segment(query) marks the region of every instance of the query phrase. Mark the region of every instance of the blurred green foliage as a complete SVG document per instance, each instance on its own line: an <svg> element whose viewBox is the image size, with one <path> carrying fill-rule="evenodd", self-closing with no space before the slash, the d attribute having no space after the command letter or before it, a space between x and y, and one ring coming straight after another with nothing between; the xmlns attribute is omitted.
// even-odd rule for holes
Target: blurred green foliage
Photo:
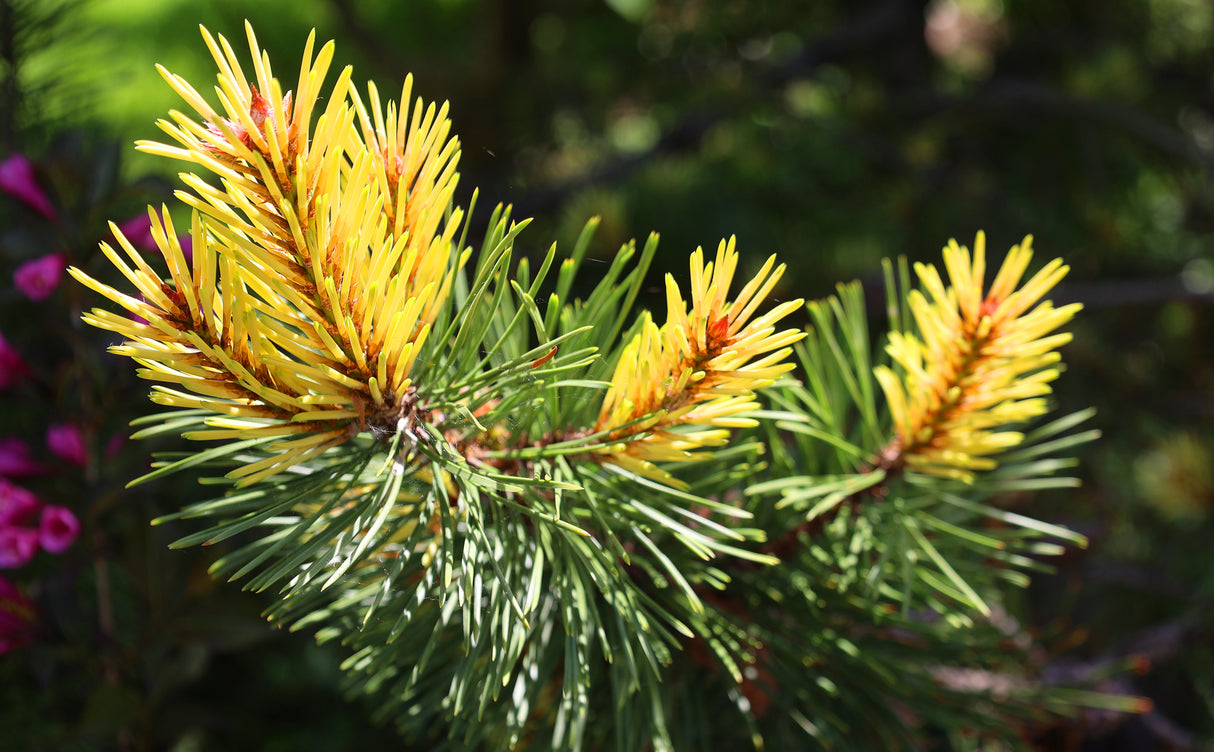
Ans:
<svg viewBox="0 0 1214 752"><path fill-rule="evenodd" d="M1203 0L830 0L815 3L697 0L289 0L188 2L184 0L60 2L59 37L27 29L27 64L4 69L25 96L7 99L3 149L45 152L59 201L99 163L118 164L108 150L75 152L51 135L71 125L86 143L156 137L153 121L179 103L151 67L157 62L197 83L213 80L196 26L239 40L243 18L251 19L273 60L295 60L309 29L338 40L337 59L391 94L411 70L421 97L451 100L456 131L464 144L462 196L480 186L482 206L504 200L537 219L529 243L556 237L567 247L590 213L604 216L595 244L601 257L630 237L659 231L672 268L693 248L735 233L755 264L774 250L790 265L782 295L818 297L850 277L875 282L881 257L933 258L949 236L967 240L982 227L997 250L1032 232L1043 255L1062 255L1074 269L1059 297L1085 302L1057 395L1064 411L1095 403L1104 439L1086 450L1081 493L1020 499L1016 504L1087 533L1093 546L1058 561L1059 575L1038 579L1018 613L1081 669L1132 654L1147 656L1143 675L1112 678L1110 688L1150 696L1158 710L1142 719L1087 717L1040 733L1041 748L1197 749L1214 737L1214 636L1209 627L1214 570L1207 564L1212 533L1214 376L1210 303L1214 288L1214 7ZM73 722L127 749L160 748L166 740L134 722L134 712L159 721L156 687L177 685L173 712L225 713L222 723L178 724L177 749L220 749L253 729L265 730L263 748L350 749L381 732L298 711L283 725L241 708L240 697L289 699L289 688L312 683L324 698L333 685L333 657L250 629L257 606L233 589L198 584L196 554L163 552L164 539L139 526L176 500L146 499L89 518L122 534L93 555L114 558L129 624L125 643L68 659L51 655L85 636L69 634L29 651L46 693L10 682L15 656L0 659L0 727L27 715L53 721L73 707ZM107 218L123 220L148 196L121 192L154 164L123 148L123 169L98 190L115 202L88 204ZM105 673L112 655L141 681L97 682L99 696L67 699L52 665ZM10 226L4 237L5 266L59 239L35 239ZM142 400L143 388L124 375L113 419ZM3 416L7 433L43 419L30 410ZM29 312L5 307L5 335L20 342L16 326ZM98 214L71 247L83 249L101 235ZM31 18L36 3L1 4ZM111 485L136 474L114 468ZM83 578L90 562L73 563Z"/></svg>

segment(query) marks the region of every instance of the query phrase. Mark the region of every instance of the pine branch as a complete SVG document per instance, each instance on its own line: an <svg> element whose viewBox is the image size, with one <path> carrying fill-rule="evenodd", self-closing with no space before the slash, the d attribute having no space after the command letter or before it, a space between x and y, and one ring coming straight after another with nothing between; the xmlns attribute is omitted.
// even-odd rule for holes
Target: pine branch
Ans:
<svg viewBox="0 0 1214 752"><path fill-rule="evenodd" d="M890 361L875 364L860 287L809 305L813 330L777 329L800 300L760 309L785 268L772 258L735 293L732 289L739 258L732 239L691 255L689 295L668 275L666 323L633 309L658 241L625 244L585 301L568 298L596 223L590 222L567 259L552 245L536 267L512 254L526 223L503 205L492 210L473 269L465 214L452 203L459 152L443 107L414 103L406 80L399 109L370 87L364 104L346 69L320 94L333 46L307 43L296 93L284 92L249 29L255 75L248 82L228 41L203 34L220 71L216 111L183 79L163 73L202 120L175 113L162 126L179 145L143 144L143 149L210 170L218 185L190 173L180 197L191 210L192 259L184 253L166 209L151 214L162 261L143 257L119 232L104 252L130 285L128 294L73 269L73 276L127 312L94 309L85 320L126 338L114 351L136 360L167 412L137 421L137 436L179 435L216 444L161 456L140 483L189 470L216 494L155 521L206 520L174 546L235 542L212 573L275 594L267 618L348 645L349 690L374 695L406 736L436 747L683 749L704 741L837 747L856 741L887 749L915 749L932 727L1015 741L1012 723L1100 696L1047 692L1006 654L989 619L1007 585L1020 586L1076 533L999 509L991 500L1009 491L1069 486L1066 452L1095 433L1074 431L1088 412L1024 427L1043 413L1063 335L1051 335L1077 308L1036 304L1066 270L1056 261L1016 290L1028 262L1027 244L1014 251L984 298L984 249L946 248L949 289L932 267L917 267L926 295L889 271ZM795 349L804 381L789 379ZM973 677L1000 678L975 692Z"/></svg>

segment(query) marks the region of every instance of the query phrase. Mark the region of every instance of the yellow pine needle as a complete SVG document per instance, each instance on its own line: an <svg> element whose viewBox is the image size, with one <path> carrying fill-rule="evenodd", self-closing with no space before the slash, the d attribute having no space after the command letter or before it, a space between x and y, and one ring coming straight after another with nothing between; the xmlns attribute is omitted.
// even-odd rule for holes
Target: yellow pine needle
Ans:
<svg viewBox="0 0 1214 752"><path fill-rule="evenodd" d="M280 415L278 411L256 404L208 398L183 392L159 385L155 385L150 396L151 401L157 404L174 407L207 410L222 415L255 418L274 418Z"/></svg>
<svg viewBox="0 0 1214 752"><path fill-rule="evenodd" d="M1049 301L1039 302L1068 272L1060 260L1053 260L1017 290L1031 259L1031 236L1011 249L987 293L983 292L986 267L984 234L978 233L973 252L953 241L944 249L944 264L950 283L947 289L937 270L930 265L916 264L923 291L913 291L907 301L919 333L891 332L886 350L900 370L879 366L874 372L887 398L897 437L883 461L902 464L921 472L972 482L975 472L997 467L994 457L1024 439L1017 431L997 430L1044 414L1051 383L1058 375L1056 349L1070 340L1069 333L1052 334L1081 308L1077 303L1055 309Z"/></svg>
<svg viewBox="0 0 1214 752"><path fill-rule="evenodd" d="M250 81L227 39L201 31L217 67L216 108L182 77L157 68L195 115L174 111L158 124L174 145L140 141L137 148L214 174L209 181L189 171L181 176L189 191L177 194L192 210L193 261L187 261L167 210L152 213L152 234L168 268L167 276L158 271L113 227L117 243L101 250L132 288L123 292L72 268L73 277L147 323L101 309L84 314L85 321L126 338L114 351L137 359L141 376L160 382L151 395L156 403L209 410L217 416L266 419L268 428L226 426L192 434L200 438L229 438L244 429L268 436L285 425L304 438L272 445L273 454L232 475L245 483L258 481L345 440L369 422L391 433L412 387L410 372L469 252L454 247L462 213L452 206L460 151L444 106L412 101L412 79L406 80L400 105L382 105L372 85L368 109L351 84L351 68L344 68L328 92L321 88L335 51L331 41L317 49L314 35L307 40L293 94L278 81L250 26L245 24L252 61Z"/></svg>
<svg viewBox="0 0 1214 752"><path fill-rule="evenodd" d="M739 260L734 239L720 242L714 261L705 263L702 248L691 254L690 311L672 276L666 276L667 321L660 329L645 312L636 335L622 350L594 430L605 431L651 416L612 434L615 442L599 451L604 461L670 484L676 481L653 463L697 459L696 449L726 444L730 429L756 425L746 414L758 408L754 393L794 367L784 359L792 352L788 346L804 337L804 332L792 329L776 332L775 324L803 304L801 300L783 303L756 319L750 318L777 284L785 268L771 256L731 303L727 298Z"/></svg>
<svg viewBox="0 0 1214 752"><path fill-rule="evenodd" d="M238 480L235 486L239 488L249 486L273 476L295 465L304 463L309 459L346 440L349 435L344 431L311 435L295 442L285 442L274 444L273 448L280 451L275 454L257 461L246 464L228 473L226 477Z"/></svg>

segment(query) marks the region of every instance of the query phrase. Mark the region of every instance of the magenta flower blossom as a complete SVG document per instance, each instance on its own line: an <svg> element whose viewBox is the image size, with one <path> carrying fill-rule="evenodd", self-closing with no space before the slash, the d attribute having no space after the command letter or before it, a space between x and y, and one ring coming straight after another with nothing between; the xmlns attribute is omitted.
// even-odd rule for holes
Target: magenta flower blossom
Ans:
<svg viewBox="0 0 1214 752"><path fill-rule="evenodd" d="M56 212L48 197L35 179L33 163L22 154L14 154L0 164L0 191L11 195L32 209L49 219L55 220Z"/></svg>
<svg viewBox="0 0 1214 752"><path fill-rule="evenodd" d="M30 561L37 552L39 545L39 530L19 527L0 528L0 569L10 569L22 567Z"/></svg>
<svg viewBox="0 0 1214 752"><path fill-rule="evenodd" d="M33 521L42 507L41 503L33 493L26 489L15 485L0 477L0 530L13 527L27 526Z"/></svg>
<svg viewBox="0 0 1214 752"><path fill-rule="evenodd" d="M57 286L67 266L66 254L61 253L51 253L20 265L14 273L14 284L32 301L40 301L49 297Z"/></svg>
<svg viewBox="0 0 1214 752"><path fill-rule="evenodd" d="M22 379L30 375L32 371L15 348L0 333L0 390L7 389Z"/></svg>
<svg viewBox="0 0 1214 752"><path fill-rule="evenodd" d="M47 472L48 468L44 465L32 459L30 448L27 443L17 437L5 437L0 440L0 479L7 477L21 477L40 474Z"/></svg>
<svg viewBox="0 0 1214 752"><path fill-rule="evenodd" d="M34 635L33 625L36 617L36 611L30 598L6 578L0 577L0 655L32 643Z"/></svg>
<svg viewBox="0 0 1214 752"><path fill-rule="evenodd" d="M142 213L123 222L118 225L118 230L136 249L144 251L157 251L158 247L153 237L151 229L152 225L150 216L146 213Z"/></svg>
<svg viewBox="0 0 1214 752"><path fill-rule="evenodd" d="M38 532L38 539L43 549L51 554L61 554L69 548L77 537L80 531L80 524L74 513L66 507L55 505L47 505L42 510Z"/></svg>
<svg viewBox="0 0 1214 752"><path fill-rule="evenodd" d="M67 423L49 425L46 436L46 443L51 452L61 459L79 466L85 466L87 462L87 454L83 434L76 425Z"/></svg>

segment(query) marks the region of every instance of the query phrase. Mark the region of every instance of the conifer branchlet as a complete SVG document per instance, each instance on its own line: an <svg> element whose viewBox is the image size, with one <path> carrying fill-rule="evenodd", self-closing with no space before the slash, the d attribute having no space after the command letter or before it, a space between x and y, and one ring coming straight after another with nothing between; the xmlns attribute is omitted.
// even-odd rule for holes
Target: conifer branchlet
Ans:
<svg viewBox="0 0 1214 752"><path fill-rule="evenodd" d="M352 687L384 698L384 713L413 738L462 748L667 749L788 742L841 750L860 734L859 748L910 748L921 723L1009 738L1003 716L1033 708L1033 677L1019 676L994 721L975 712L971 695L944 682L946 664L1006 669L1004 637L974 621L991 615L987 602L1039 564L1027 554L1038 537L1083 543L1074 532L1001 511L987 498L1021 484L1066 487L1073 481L1052 474L1067 461L1031 462L1094 437L1068 433L1086 413L1025 429L1044 413L1074 306L1040 302L1068 270L1055 260L1020 287L1031 258L1029 238L1013 249L985 294L985 239L943 251L949 287L931 265L915 266L923 287L906 300L913 321L888 336L889 365L872 366L867 321L858 284L808 307L812 329L787 325L801 298L768 307L786 270L771 256L735 294L730 290L741 261L732 237L710 258L692 253L687 297L668 274L665 323L631 310L657 242L622 247L586 301L568 298L594 223L561 262L553 245L533 276L526 258L510 271L514 240L526 225L495 209L475 262L455 196L459 148L444 106L413 102L411 80L385 105L372 84L364 102L346 68L323 90L334 47L307 41L297 85L285 92L248 27L254 74L248 79L227 40L202 32L219 70L216 109L183 78L160 71L196 114L173 113L160 125L176 145L142 142L139 148L211 174L182 174L193 255L185 251L167 207L149 212L160 258L145 257L114 227L117 245L102 244L125 290L74 268L71 274L123 310L93 309L84 320L124 338L112 351L133 359L168 413L141 421L141 435L172 434L214 442L210 448L170 455L144 480L191 467L225 472L221 494L162 519L212 518L212 525L177 544L244 541L214 564L215 574L281 590L266 616L347 643Z"/></svg>

